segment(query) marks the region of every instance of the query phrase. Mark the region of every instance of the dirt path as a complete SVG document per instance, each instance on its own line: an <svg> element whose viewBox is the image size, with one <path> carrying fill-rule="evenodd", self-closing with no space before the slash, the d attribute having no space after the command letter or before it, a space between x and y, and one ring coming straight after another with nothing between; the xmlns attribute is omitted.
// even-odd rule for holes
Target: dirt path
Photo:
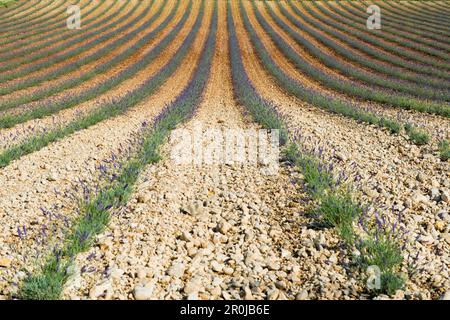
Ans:
<svg viewBox="0 0 450 320"><path fill-rule="evenodd" d="M220 164L195 166L191 164L175 164L169 156L174 144L172 140L164 149L165 159L147 169L142 175L132 201L120 215L114 216L107 231L99 239L99 245L77 258L78 268L92 271L83 273L72 281L65 294L66 298L149 299L304 299L318 297L341 297L356 282L347 278L343 269L337 263L337 256L333 247L337 241L328 231L316 232L305 228L305 198L289 180L291 173L284 167L275 175L264 175L258 166L234 164ZM243 111L233 100L228 51L225 2L219 2L218 44L212 67L212 74L202 103L193 119L180 127L192 133L201 126L204 134L206 129L259 129L256 125L242 117ZM313 245L325 239L331 240L323 247Z"/></svg>
<svg viewBox="0 0 450 320"><path fill-rule="evenodd" d="M336 170L343 169L350 176L360 175L361 179L358 198L376 202L378 207L392 208L393 212L387 211L391 217L402 211L404 218L403 224L410 232L407 237L405 255L415 255L419 250L418 261L420 273L411 277L408 283L408 292L420 292L426 297L437 297L441 289L449 286L450 261L448 260L450 249L449 227L447 223L449 206L448 197L450 186L450 162L442 162L425 148L419 149L415 146L405 142L401 137L390 135L378 129L338 116L323 112L285 94L273 82L256 59L247 35L240 19L235 19L245 66L259 93L276 104L279 110L284 116L290 130L300 130L306 145L310 147L319 145L323 147L327 156L335 161ZM234 13L238 16L238 7L234 4ZM432 287L427 283L434 280Z"/></svg>
<svg viewBox="0 0 450 320"><path fill-rule="evenodd" d="M20 269L25 266L31 270L36 266L35 259L38 254L46 254L49 248L32 240L33 237L40 234L42 225L47 225L49 230L48 241L60 238L63 234L58 230L51 232L52 226L62 222L51 220L42 212L41 208L71 219L76 216L76 203L69 201L64 194L65 190L74 191L74 187L80 178L88 188L95 188L100 174L96 167L111 158L112 153L117 155L130 145L130 140L139 132L143 122L151 122L167 103L175 98L187 84L200 55L200 50L207 36L207 24L203 23L190 51L181 66L171 78L153 95L125 114L102 122L85 130L78 132L39 151L23 157L0 171L0 182L3 187L0 191L0 218L2 222L0 229L0 256L11 263L9 267L0 269L0 296L8 296L17 289L12 283L17 283L26 275ZM27 234L25 240L21 240L18 234L18 227L26 226ZM198 12L198 3L195 4L194 13Z"/></svg>

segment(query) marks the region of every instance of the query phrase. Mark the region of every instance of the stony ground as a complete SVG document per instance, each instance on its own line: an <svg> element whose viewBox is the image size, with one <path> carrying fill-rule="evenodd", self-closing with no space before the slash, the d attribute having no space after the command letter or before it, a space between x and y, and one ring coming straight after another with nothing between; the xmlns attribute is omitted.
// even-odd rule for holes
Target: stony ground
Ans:
<svg viewBox="0 0 450 320"><path fill-rule="evenodd" d="M364 275L351 266L350 253L345 251L334 230L313 228L311 214L314 204L301 187L302 175L282 161L276 174L267 174L263 165L228 163L194 165L177 163L170 157L177 141L169 140L162 149L163 160L144 169L128 204L114 213L111 222L89 251L78 255L63 295L64 299L321 299L373 299L364 287ZM325 159L351 179L358 178L354 185L357 199L387 213L389 219L401 218L398 224L408 231L402 238L405 261L401 271L408 276L406 288L389 297L382 295L375 299L450 299L450 162L440 160L436 151L436 140L448 132L450 124L447 119L377 105L361 104L386 115L403 118L422 126L432 135L433 143L420 147L413 145L402 135L393 135L377 128L322 111L288 95L271 79L255 56L241 20L237 2L233 2L232 9L245 67L258 92L274 104L285 120L290 132L300 132L305 149L322 148ZM43 257L64 235L64 224L77 216L79 208L67 195L77 195L76 188L80 180L87 188L94 189L102 181L97 167L115 155L125 158L128 145L132 149L143 122L151 122L169 101L173 100L187 84L197 63L211 17L212 1L207 1L205 19L186 61L156 93L126 113L76 133L41 150L22 157L0 171L0 300L15 297L18 285L28 271L33 271ZM178 127L192 133L200 128L204 134L208 129L260 129L233 98L228 51L225 1L219 1L218 39L210 78L202 102L193 118ZM140 84L157 72L179 47L194 23L200 2L194 1L193 11L179 37L149 66L116 88L92 100L46 118L34 120L0 131L0 150L34 135L37 130L50 129L73 120L83 112L90 112L101 102L119 97ZM285 72L317 90L331 92L300 73L282 55L256 23L250 4L245 3L250 20L275 60ZM75 93L118 73L154 47L180 19L186 5L183 1L173 22L139 53L117 67L81 86L64 92L47 100ZM77 74L73 73L60 79L12 94L9 98L30 94ZM33 238L45 229L49 234L49 243L36 242ZM170 4L152 26L157 26L171 10ZM138 37L117 50L124 50L137 41ZM298 52L305 54L299 46L292 45ZM312 56L310 61L324 69Z"/></svg>
<svg viewBox="0 0 450 320"><path fill-rule="evenodd" d="M339 263L338 239L328 230L315 231L307 227L310 221L305 217L308 200L290 180L296 173L284 167L275 175L265 175L259 166L233 164L193 166L173 163L169 156L163 161L144 172L133 199L126 209L115 216L106 233L100 237L97 246L77 259L77 269L65 294L66 298L172 299L266 299L355 298L358 291L356 280L346 276L346 271ZM220 5L219 44L213 67L214 72L203 103L194 118L182 127L190 132L201 126L205 130L213 128L257 128L241 117L242 111L233 101L230 81L229 66L223 63L227 56L227 42L225 30L224 5ZM169 143L165 149L167 156L174 145Z"/></svg>

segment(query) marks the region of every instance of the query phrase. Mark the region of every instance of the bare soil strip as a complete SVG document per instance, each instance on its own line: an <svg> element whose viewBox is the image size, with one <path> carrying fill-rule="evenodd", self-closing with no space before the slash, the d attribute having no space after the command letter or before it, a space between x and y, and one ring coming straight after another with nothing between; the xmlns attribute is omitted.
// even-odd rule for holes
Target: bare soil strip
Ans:
<svg viewBox="0 0 450 320"><path fill-rule="evenodd" d="M59 126L67 124L84 114L94 110L99 104L121 98L130 91L135 89L147 79L151 77L159 71L169 60L180 46L189 32L195 20L195 14L192 14L188 19L185 25L176 38L164 51L164 52L145 68L141 70L131 78L127 79L115 88L77 106L69 109L63 110L51 116L40 119L34 119L18 125L10 129L5 129L0 131L0 150L17 144L34 135L38 132L45 130L49 131ZM156 36L150 45L146 49L127 60L130 63L119 66L117 69L113 68L110 73L100 75L96 81L90 84L93 85L100 83L110 76L114 76L130 64L137 62L141 59L143 55L149 51L167 35L167 31L179 21L184 13L187 3L183 3L180 7L169 27L163 32ZM83 91L79 88L75 88L70 90L58 96L63 99L66 94L76 94ZM81 88L89 88L84 83ZM54 98L47 100L51 102Z"/></svg>
<svg viewBox="0 0 450 320"><path fill-rule="evenodd" d="M356 191L360 200L374 202L378 208L386 208L393 221L398 213L402 212L403 220L402 224L409 232L406 239L405 255L406 261L417 266L417 273L408 275L407 293L414 297L433 298L439 297L443 290L449 286L450 264L448 258L450 250L449 229L445 222L448 217L448 202L435 198L436 194L448 194L450 189L450 163L441 161L427 148L419 148L404 141L402 137L390 135L367 125L357 123L339 116L325 113L283 93L273 82L255 57L248 37L240 19L236 19L240 43L246 68L259 93L276 104L279 112L283 115L291 131L300 130L305 144L312 148L319 145L323 147L327 156L336 161L335 168L344 170L348 175L361 178ZM408 272L406 264L403 271Z"/></svg>
<svg viewBox="0 0 450 320"><path fill-rule="evenodd" d="M290 62L287 59L271 40L269 36L264 31L257 21L250 3L245 2L244 4L251 23L256 30L261 40L270 53L275 62L291 77L310 87L340 99L352 102L356 101L360 107L375 111L379 114L382 114L391 118L400 118L415 124L420 127L422 127L433 136L435 143L440 139L446 138L446 133L450 128L450 121L442 117L406 110L384 106L373 102L363 102L338 92L332 90L318 83L313 79L309 78L303 74ZM302 54L302 49L290 41L291 46ZM311 56L308 60L316 66L321 66ZM436 149L436 143L431 147ZM266 14L266 18L270 19ZM283 30L276 29L281 32Z"/></svg>
<svg viewBox="0 0 450 320"><path fill-rule="evenodd" d="M187 84L200 55L200 49L207 36L207 25L202 25L199 37L194 41L193 48L188 54L183 64L169 80L153 95L123 115L107 120L55 143L39 151L21 158L0 171L0 183L5 187L0 190L0 218L2 222L0 233L0 256L11 258L12 264L10 268L0 268L0 295L10 297L18 288L12 283L18 283L26 274L18 271L25 266L30 272L38 265L36 259L37 254L45 255L49 248L33 241L33 237L40 234L42 225L48 225L49 244L61 238L60 230L51 231L52 226L61 221L49 220L48 216L43 213L40 208L59 214L70 219L76 217L76 203L70 202L64 194L56 194L68 190L72 193L80 178L89 189L94 190L100 175L97 166L110 159L112 154L118 154L129 146L130 140L140 131L143 122L151 122L169 101L173 100ZM21 240L18 233L18 227L27 227L27 239ZM194 13L198 12L199 3L194 1Z"/></svg>
<svg viewBox="0 0 450 320"><path fill-rule="evenodd" d="M318 232L311 231L301 226L306 220L301 214L304 209L303 197L290 182L289 175L285 168L273 176L264 175L258 166L222 164L199 166L174 164L169 155L174 145L170 142L163 148L166 158L158 164L149 167L142 175L133 200L121 214L114 217L107 232L99 238L99 245L77 258L78 268L95 271L79 274L66 291L66 298L79 299L179 299L183 298L194 299L303 299L321 294L333 296L326 288L320 292L316 283L319 277L326 279L330 271L337 267L339 273L337 282L348 280L336 264L337 258L331 244L322 250L323 256L315 249L313 240L330 236L328 231ZM230 74L226 20L226 2L220 2L219 13L218 44L213 64L212 77L208 85L203 102L194 118L180 127L192 133L200 124L203 130L212 129L259 129L242 116L243 110L234 103ZM328 267L315 266L320 259L332 261Z"/></svg>

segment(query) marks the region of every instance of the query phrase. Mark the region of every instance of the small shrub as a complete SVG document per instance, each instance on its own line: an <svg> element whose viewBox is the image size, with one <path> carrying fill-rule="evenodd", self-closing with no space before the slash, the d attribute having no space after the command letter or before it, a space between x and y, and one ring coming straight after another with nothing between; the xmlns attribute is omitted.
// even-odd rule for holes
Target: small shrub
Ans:
<svg viewBox="0 0 450 320"><path fill-rule="evenodd" d="M439 153L441 160L446 161L450 159L450 142L447 140L441 140L439 143Z"/></svg>

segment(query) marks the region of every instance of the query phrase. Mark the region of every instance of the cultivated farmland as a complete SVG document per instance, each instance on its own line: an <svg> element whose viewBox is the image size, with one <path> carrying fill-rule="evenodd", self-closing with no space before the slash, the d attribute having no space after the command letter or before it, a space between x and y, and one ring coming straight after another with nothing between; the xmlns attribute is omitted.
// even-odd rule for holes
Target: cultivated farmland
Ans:
<svg viewBox="0 0 450 320"><path fill-rule="evenodd" d="M272 300L345 299L450 299L450 18L450 3L445 1L138 0L0 0L0 299L268 299ZM380 26L370 27L370 6L380 9Z"/></svg>

